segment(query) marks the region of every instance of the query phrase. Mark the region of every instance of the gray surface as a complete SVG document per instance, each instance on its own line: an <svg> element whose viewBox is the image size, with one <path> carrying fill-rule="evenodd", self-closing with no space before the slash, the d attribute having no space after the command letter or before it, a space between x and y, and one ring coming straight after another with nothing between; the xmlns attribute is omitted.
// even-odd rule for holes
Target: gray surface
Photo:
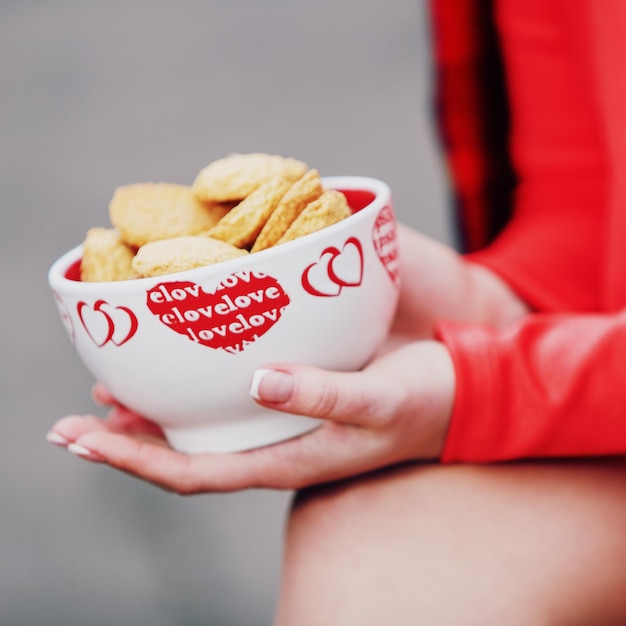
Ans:
<svg viewBox="0 0 626 626"><path fill-rule="evenodd" d="M1 625L163 624L257 625L270 623L277 588L284 514L290 494L261 491L183 499L107 469L88 464L44 442L45 432L56 418L70 412L100 411L89 402L90 378L74 354L59 321L46 282L47 268L56 257L81 241L88 226L107 224L107 204L116 185L151 180L189 183L203 165L230 152L264 151L299 157L318 168L323 175L360 174L380 177L391 183L400 219L439 239L448 240L443 177L434 147L428 109L428 64L426 20L420 3L409 0L364 1L360 0L229 0L165 2L42 2L17 0L0 2L0 184L2 189L0 267L1 312L0 389L0 621Z"/></svg>

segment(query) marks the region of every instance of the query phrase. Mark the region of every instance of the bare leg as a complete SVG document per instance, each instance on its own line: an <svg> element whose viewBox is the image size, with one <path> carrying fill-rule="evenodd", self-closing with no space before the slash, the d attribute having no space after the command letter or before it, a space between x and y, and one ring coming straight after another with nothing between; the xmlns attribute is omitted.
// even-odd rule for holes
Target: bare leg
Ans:
<svg viewBox="0 0 626 626"><path fill-rule="evenodd" d="M532 463L491 466L406 465L344 483L315 488L298 495L288 527L283 580L276 621L279 626L353 625L503 626L626 625L626 461Z"/></svg>

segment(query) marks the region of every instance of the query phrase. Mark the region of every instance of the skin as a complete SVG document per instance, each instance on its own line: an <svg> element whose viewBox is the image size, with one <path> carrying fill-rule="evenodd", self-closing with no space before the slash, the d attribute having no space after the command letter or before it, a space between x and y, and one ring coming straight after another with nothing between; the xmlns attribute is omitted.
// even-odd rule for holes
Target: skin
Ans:
<svg viewBox="0 0 626 626"><path fill-rule="evenodd" d="M434 322L441 317L505 327L529 311L505 284L488 271L467 263L452 250L407 228L399 228L402 276L411 276L411 281L404 280L392 333L378 355L359 373L332 372L295 364L277 363L264 366L273 372L262 379L258 389L258 402L282 411L308 415L324 420L324 425L308 435L265 448L237 454L200 454L191 456L172 451L156 426L123 407L99 384L94 388L95 401L113 407L105 420L91 416L68 416L55 424L49 436L51 442L64 447L90 461L101 462L180 494L230 491L254 487L293 489L354 476L413 459L436 460L443 447L454 398L455 375L452 361L445 346L433 339Z"/></svg>
<svg viewBox="0 0 626 626"><path fill-rule="evenodd" d="M274 626L376 625L413 626L420 624L436 626L623 626L626 622L626 532L626 462L619 459L597 459L514 463L478 466L407 463L348 480L309 488L298 494L287 526L282 579Z"/></svg>

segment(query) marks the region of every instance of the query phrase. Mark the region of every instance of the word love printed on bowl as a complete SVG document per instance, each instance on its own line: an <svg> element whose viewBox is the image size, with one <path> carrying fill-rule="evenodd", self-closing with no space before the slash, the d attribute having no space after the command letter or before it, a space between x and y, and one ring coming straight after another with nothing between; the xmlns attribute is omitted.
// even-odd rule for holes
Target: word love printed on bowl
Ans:
<svg viewBox="0 0 626 626"><path fill-rule="evenodd" d="M250 271L238 271L224 278L212 292L204 291L198 283L186 281L163 282L147 291L147 307L165 325L178 333L199 344L235 354L241 352L278 322L285 308L290 302L289 297L275 278L260 272Z"/></svg>
<svg viewBox="0 0 626 626"><path fill-rule="evenodd" d="M386 270L393 283L397 285L399 281L399 262L397 236L396 223L394 218L393 209L387 205L379 213L376 219L373 230L373 241L375 249L379 258Z"/></svg>

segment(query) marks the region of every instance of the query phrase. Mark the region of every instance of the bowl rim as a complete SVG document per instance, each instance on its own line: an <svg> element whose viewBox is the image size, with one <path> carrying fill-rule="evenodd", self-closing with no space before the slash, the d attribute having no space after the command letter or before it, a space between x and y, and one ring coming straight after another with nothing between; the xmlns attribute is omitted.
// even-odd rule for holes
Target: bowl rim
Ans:
<svg viewBox="0 0 626 626"><path fill-rule="evenodd" d="M164 281L164 276L149 277L118 281L83 282L66 278L65 274L70 266L81 258L83 245L79 244L62 255L52 264L48 272L48 283L53 290L69 294L98 294L105 290L119 293L134 292L138 289ZM303 243L312 244L318 239L326 237L332 232L345 226L347 220L343 220L337 223L298 239L248 255L209 265L169 274L167 276L175 276L177 280L198 280L214 274L218 275L230 271L236 271L239 266L248 266L252 260L255 264L263 259L268 259L277 254L282 254L290 247L295 247ZM391 193L389 185L380 179L364 176L330 176L321 178L324 186L329 189L343 189L351 191L368 191L374 194L374 199L370 203L348 218L352 221L368 218L372 212L377 212L391 201Z"/></svg>

